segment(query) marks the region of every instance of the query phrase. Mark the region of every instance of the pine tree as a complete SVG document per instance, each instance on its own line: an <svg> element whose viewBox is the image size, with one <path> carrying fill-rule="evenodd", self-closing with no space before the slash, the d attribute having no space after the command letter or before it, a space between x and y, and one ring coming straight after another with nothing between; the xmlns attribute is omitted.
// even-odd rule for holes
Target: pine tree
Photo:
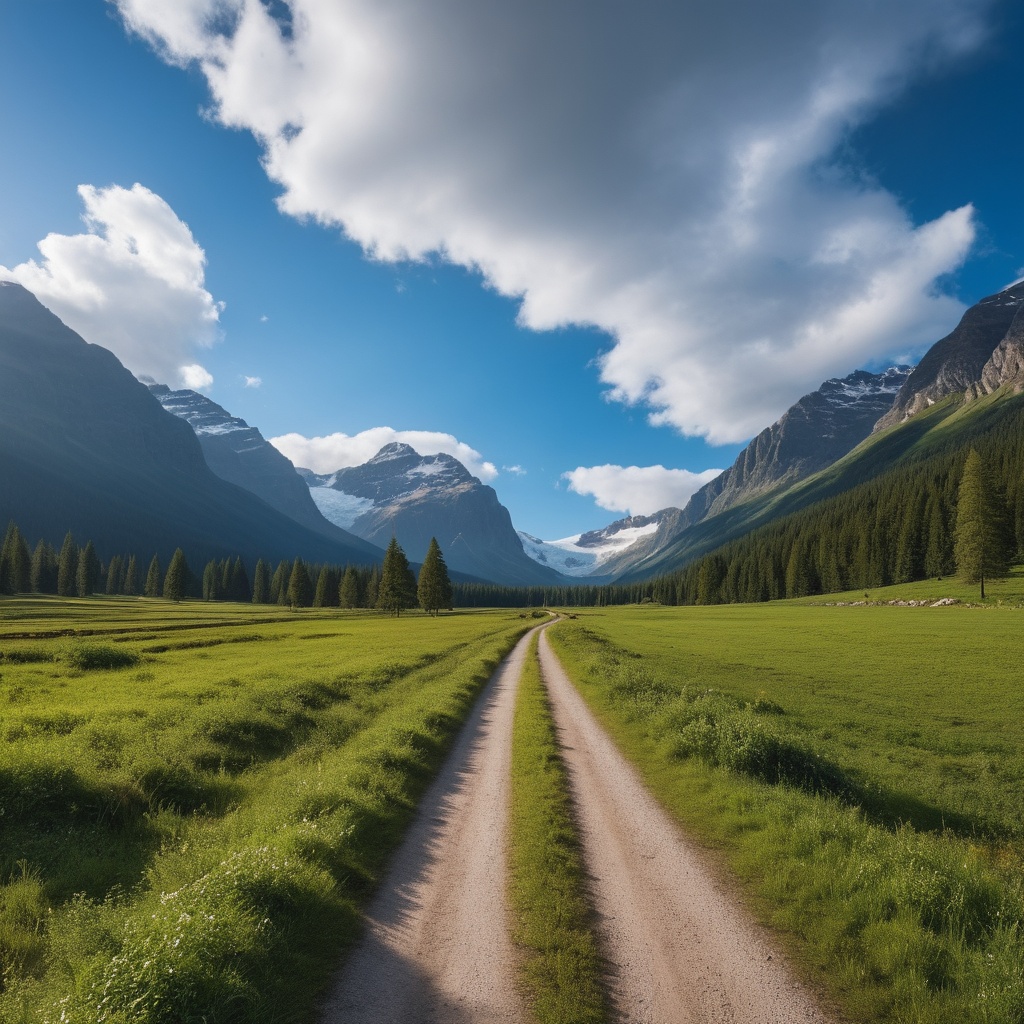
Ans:
<svg viewBox="0 0 1024 1024"><path fill-rule="evenodd" d="M338 599L339 585L337 575L333 568L325 565L321 568L317 578L316 590L313 602L314 607L337 607L339 598Z"/></svg>
<svg viewBox="0 0 1024 1024"><path fill-rule="evenodd" d="M97 591L100 566L91 539L80 552L76 574L76 593L81 598L87 597Z"/></svg>
<svg viewBox="0 0 1024 1024"><path fill-rule="evenodd" d="M420 606L426 611L436 616L441 608L450 608L452 604L452 588L446 564L436 538L432 537L420 571L417 587L417 595Z"/></svg>
<svg viewBox="0 0 1024 1024"><path fill-rule="evenodd" d="M1004 575L1008 567L1009 554L1006 534L1005 509L1001 508L997 499L997 492L988 467L973 447L966 459L958 493L954 556L958 573L966 583L980 583L980 597L985 598L985 580Z"/></svg>
<svg viewBox="0 0 1024 1024"><path fill-rule="evenodd" d="M218 600L220 596L220 575L216 560L211 560L206 565L203 572L202 589L202 596L204 601L211 601Z"/></svg>
<svg viewBox="0 0 1024 1024"><path fill-rule="evenodd" d="M123 585L123 558L119 555L115 555L111 559L107 568L106 581L106 595L115 596L122 593Z"/></svg>
<svg viewBox="0 0 1024 1024"><path fill-rule="evenodd" d="M20 593L29 591L31 584L31 558L27 546L16 524L12 521L8 526L3 545L0 549L0 593Z"/></svg>
<svg viewBox="0 0 1024 1024"><path fill-rule="evenodd" d="M76 592L76 577L79 559L79 550L73 539L72 535L69 531L64 539L58 559L58 569L57 592L60 597L73 597Z"/></svg>
<svg viewBox="0 0 1024 1024"><path fill-rule="evenodd" d="M350 564L346 569L339 587L339 606L344 609L352 609L359 606L359 583L358 576L354 568Z"/></svg>
<svg viewBox="0 0 1024 1024"><path fill-rule="evenodd" d="M270 583L268 570L266 564L260 558L255 566L252 593L252 603L265 604L270 602Z"/></svg>
<svg viewBox="0 0 1024 1024"><path fill-rule="evenodd" d="M161 585L162 573L158 557L155 553L148 568L143 594L146 598L156 598L160 597L161 591Z"/></svg>
<svg viewBox="0 0 1024 1024"><path fill-rule="evenodd" d="M172 556L164 582L163 589L163 598L179 603L185 596L188 586L190 573L185 556L181 548L177 548Z"/></svg>
<svg viewBox="0 0 1024 1024"><path fill-rule="evenodd" d="M251 598L249 577L240 556L237 555L231 570L230 587L231 600L241 602L249 602Z"/></svg>
<svg viewBox="0 0 1024 1024"><path fill-rule="evenodd" d="M124 595L133 596L138 594L138 572L136 556L134 554L129 557L125 573L123 588Z"/></svg>
<svg viewBox="0 0 1024 1024"><path fill-rule="evenodd" d="M56 593L57 583L57 557L52 545L40 538L33 553L30 571L30 586L33 593Z"/></svg>
<svg viewBox="0 0 1024 1024"><path fill-rule="evenodd" d="M367 580L365 592L361 606L369 608L374 608L378 607L378 600L380 581L380 569L376 564L372 566Z"/></svg>
<svg viewBox="0 0 1024 1024"><path fill-rule="evenodd" d="M407 557L398 543L396 537L392 537L384 557L377 597L377 607L398 617L403 608L410 607L414 600L415 588L410 582L411 573Z"/></svg>
<svg viewBox="0 0 1024 1024"><path fill-rule="evenodd" d="M312 603L314 596L314 587L308 571L301 559L297 557L293 565L287 588L288 603L294 608L303 607L309 607Z"/></svg>

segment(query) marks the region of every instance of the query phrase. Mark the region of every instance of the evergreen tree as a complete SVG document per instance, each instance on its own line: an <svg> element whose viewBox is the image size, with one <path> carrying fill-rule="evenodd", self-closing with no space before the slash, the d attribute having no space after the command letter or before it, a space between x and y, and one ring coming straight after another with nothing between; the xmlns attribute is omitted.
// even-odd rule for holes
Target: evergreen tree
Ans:
<svg viewBox="0 0 1024 1024"><path fill-rule="evenodd" d="M134 554L129 557L124 577L123 592L125 595L132 596L138 594L138 572L136 556Z"/></svg>
<svg viewBox="0 0 1024 1024"><path fill-rule="evenodd" d="M270 590L270 599L272 603L283 605L288 603L287 589L292 567L291 563L281 561L276 568L271 581Z"/></svg>
<svg viewBox="0 0 1024 1024"><path fill-rule="evenodd" d="M287 588L288 603L294 608L308 607L312 604L314 596L314 587L308 571L301 558L297 557L294 561Z"/></svg>
<svg viewBox="0 0 1024 1024"><path fill-rule="evenodd" d="M177 548L172 556L164 582L163 589L164 598L178 603L185 597L189 582L190 573L185 556L181 548Z"/></svg>
<svg viewBox="0 0 1024 1024"><path fill-rule="evenodd" d="M79 559L79 550L69 531L64 539L58 559L58 571L57 592L59 596L66 597L74 596L76 592L76 577Z"/></svg>
<svg viewBox="0 0 1024 1024"><path fill-rule="evenodd" d="M51 544L40 539L33 553L30 571L30 585L33 593L56 593L57 583L57 556Z"/></svg>
<svg viewBox="0 0 1024 1024"><path fill-rule="evenodd" d="M378 607L378 601L380 581L380 568L375 564L371 568L367 581L361 607L374 608Z"/></svg>
<svg viewBox="0 0 1024 1024"><path fill-rule="evenodd" d="M322 566L317 579L316 590L313 602L314 607L337 607L339 599L339 584L336 571L330 566Z"/></svg>
<svg viewBox="0 0 1024 1024"><path fill-rule="evenodd" d="M148 569L143 593L146 598L160 598L161 588L162 574L158 556L154 554Z"/></svg>
<svg viewBox="0 0 1024 1024"><path fill-rule="evenodd" d="M106 580L106 591L107 595L113 596L121 594L123 589L123 559L119 554L112 557L107 569Z"/></svg>
<svg viewBox="0 0 1024 1024"><path fill-rule="evenodd" d="M432 537L420 571L417 586L417 595L420 606L426 611L436 616L441 608L450 608L452 604L452 588L446 564L436 538Z"/></svg>
<svg viewBox="0 0 1024 1024"><path fill-rule="evenodd" d="M407 557L398 543L396 537L392 537L384 557L377 597L377 607L396 616L400 615L401 610L411 606L414 600L415 588L410 583L411 573Z"/></svg>
<svg viewBox="0 0 1024 1024"><path fill-rule="evenodd" d="M263 560L259 559L255 567L252 594L252 602L260 604L270 603L270 581L267 567Z"/></svg>
<svg viewBox="0 0 1024 1024"><path fill-rule="evenodd" d="M16 593L29 592L31 585L31 557L26 544L16 524L12 521L8 526L3 545L0 549L0 593Z"/></svg>
<svg viewBox="0 0 1024 1024"><path fill-rule="evenodd" d="M346 569L339 587L339 606L344 609L352 609L359 606L359 580L355 569L350 564Z"/></svg>
<svg viewBox="0 0 1024 1024"><path fill-rule="evenodd" d="M231 599L240 602L249 602L251 597L249 577L240 556L236 557L231 569L230 588Z"/></svg>
<svg viewBox="0 0 1024 1024"><path fill-rule="evenodd" d="M211 560L206 565L203 572L202 589L202 596L204 601L211 601L218 600L220 596L220 575L218 565L216 560Z"/></svg>
<svg viewBox="0 0 1024 1024"><path fill-rule="evenodd" d="M973 447L967 456L958 493L954 556L958 573L966 583L980 583L980 596L985 599L984 581L1005 574L1008 567L1008 547L1006 539L1005 510L1000 508L990 470Z"/></svg>
<svg viewBox="0 0 1024 1024"><path fill-rule="evenodd" d="M97 590L98 586L100 567L91 539L80 552L76 574L76 594L81 598L89 596Z"/></svg>

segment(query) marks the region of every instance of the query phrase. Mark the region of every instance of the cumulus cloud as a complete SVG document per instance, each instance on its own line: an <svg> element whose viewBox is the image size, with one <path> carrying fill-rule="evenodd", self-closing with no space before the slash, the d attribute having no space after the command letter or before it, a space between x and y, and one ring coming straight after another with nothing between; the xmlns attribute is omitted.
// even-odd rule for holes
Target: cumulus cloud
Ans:
<svg viewBox="0 0 1024 1024"><path fill-rule="evenodd" d="M527 475L527 470L520 465L516 464L516 465L502 467L504 471L516 476L522 476Z"/></svg>
<svg viewBox="0 0 1024 1024"><path fill-rule="evenodd" d="M250 130L262 146L265 170L281 187L280 210L340 228L378 260L420 259L433 254L479 271L493 288L520 300L520 322L538 330L571 323L597 325L612 337L600 370L612 399L649 406L656 421L715 442L740 441L764 426L821 380L935 340L953 325L963 309L937 283L964 260L975 238L974 210L968 204L928 223L916 224L894 195L861 174L845 145L850 131L899 94L906 83L978 48L993 0L906 0L855 5L846 0L726 0L686 3L638 0L627 9L612 0L483 4L467 1L292 0L271 4L253 0L115 0L126 25L149 40L168 62L200 67L213 94L212 114L227 126Z"/></svg>
<svg viewBox="0 0 1024 1024"><path fill-rule="evenodd" d="M683 508L694 492L721 473L722 469L710 469L696 474L686 470L666 468L660 465L644 467L631 466L627 467L608 464L594 467L579 467L563 474L570 490L585 496L592 496L599 507L612 511L626 512L630 515L648 515L668 507Z"/></svg>
<svg viewBox="0 0 1024 1024"><path fill-rule="evenodd" d="M84 205L85 233L71 236L52 233L38 243L42 261L30 260L10 269L0 266L0 275L18 281L86 340L112 350L130 370L169 383L194 372L195 349L209 347L221 338L219 318L222 307L204 287L205 255L188 228L160 196L137 183L132 188L79 186L78 191Z"/></svg>
<svg viewBox="0 0 1024 1024"><path fill-rule="evenodd" d="M214 380L213 376L200 364L189 364L179 368L179 376L184 387L196 391L206 390L213 386Z"/></svg>
<svg viewBox="0 0 1024 1024"><path fill-rule="evenodd" d="M270 443L296 465L321 473L330 473L336 470L365 463L387 444L398 442L407 444L422 455L446 453L458 459L473 475L486 482L494 479L499 474L494 464L483 459L479 452L449 434L429 431L398 430L388 427L377 427L365 430L355 435L336 433L323 437L308 438L298 433L291 433L270 439Z"/></svg>
<svg viewBox="0 0 1024 1024"><path fill-rule="evenodd" d="M244 386L247 388L257 389L261 387L263 382L261 377L257 376L253 376L243 375Z"/></svg>

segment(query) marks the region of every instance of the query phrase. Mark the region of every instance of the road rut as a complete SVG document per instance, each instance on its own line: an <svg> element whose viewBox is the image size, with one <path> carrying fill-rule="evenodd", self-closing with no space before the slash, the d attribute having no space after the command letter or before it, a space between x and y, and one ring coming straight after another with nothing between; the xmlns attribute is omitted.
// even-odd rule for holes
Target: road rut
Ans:
<svg viewBox="0 0 1024 1024"><path fill-rule="evenodd" d="M544 634L540 640L541 665L570 779L598 924L599 943L610 968L609 992L618 1020L636 1024L822 1024L828 1020L786 967L769 934L745 914L717 883L699 851L688 843L609 739L567 677Z"/></svg>

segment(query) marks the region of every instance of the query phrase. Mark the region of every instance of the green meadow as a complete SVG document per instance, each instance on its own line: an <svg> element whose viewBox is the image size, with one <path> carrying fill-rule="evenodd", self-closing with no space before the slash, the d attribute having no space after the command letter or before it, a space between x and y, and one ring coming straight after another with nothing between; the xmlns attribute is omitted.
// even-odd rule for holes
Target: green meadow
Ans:
<svg viewBox="0 0 1024 1024"><path fill-rule="evenodd" d="M36 598L0 600L0 1021L8 1022L151 1022L306 1021L346 946L359 933L358 909L372 891L416 804L480 688L529 623L513 611L393 618L370 614L120 599L72 601Z"/></svg>
<svg viewBox="0 0 1024 1024"><path fill-rule="evenodd" d="M809 601L737 606L666 608L651 606L589 610L549 630L550 638L581 690L664 804L741 882L749 905L778 932L808 979L850 1019L863 1021L1018 1022L1024 1019L1024 678L1019 657L1024 611L992 599L988 607L831 607ZM926 585L921 595L879 591L870 600L922 599ZM932 580L935 599L950 590ZM865 600L863 593L828 600Z"/></svg>

